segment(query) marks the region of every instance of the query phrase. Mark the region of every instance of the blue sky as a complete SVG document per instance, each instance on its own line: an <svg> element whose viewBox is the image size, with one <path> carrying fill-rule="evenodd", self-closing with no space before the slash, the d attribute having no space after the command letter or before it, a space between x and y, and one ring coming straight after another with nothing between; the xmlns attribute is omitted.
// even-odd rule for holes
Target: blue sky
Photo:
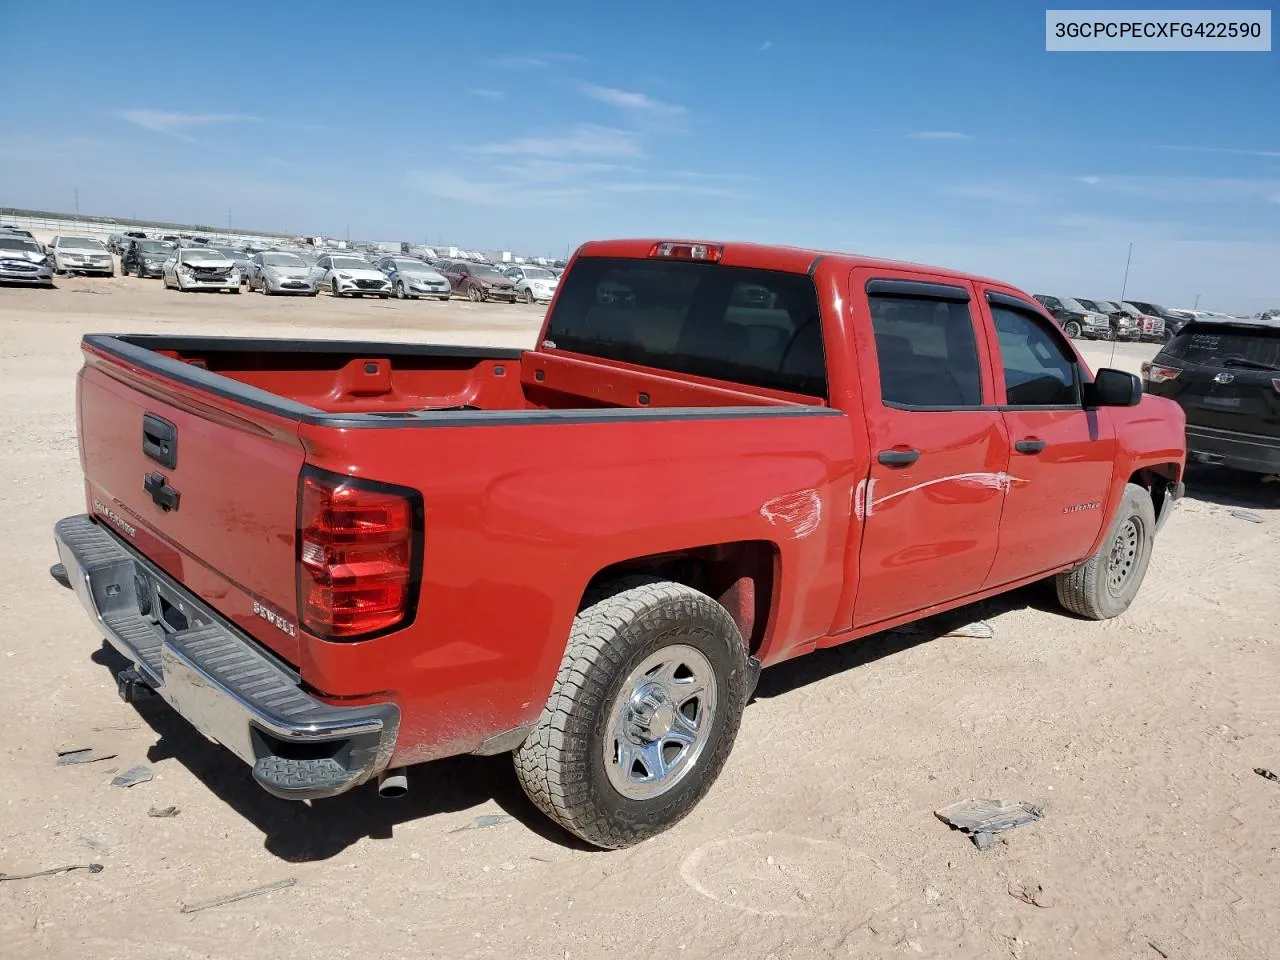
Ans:
<svg viewBox="0 0 1280 960"><path fill-rule="evenodd" d="M0 48L8 91L0 148L0 205L70 210L78 187L81 211L219 224L256 228L378 239L448 240L465 246L556 253L587 238L624 235L691 236L793 243L910 259L984 272L1026 287L1100 297L1118 295L1129 241L1136 244L1128 292L1136 297L1244 311L1280 304L1280 53L1045 53L1043 7L1014 3L736 3L557 4L264 3L134 6L68 2L54 29L46 5L0 0Z"/></svg>

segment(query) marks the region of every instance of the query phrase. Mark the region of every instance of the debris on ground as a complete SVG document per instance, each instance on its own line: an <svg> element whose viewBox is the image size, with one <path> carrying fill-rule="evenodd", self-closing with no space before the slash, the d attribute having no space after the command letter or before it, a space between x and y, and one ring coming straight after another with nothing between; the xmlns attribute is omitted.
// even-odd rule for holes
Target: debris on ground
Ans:
<svg viewBox="0 0 1280 960"><path fill-rule="evenodd" d="M935 812L935 816L953 828L968 834L978 849L986 849L996 842L996 834L1039 820L1043 817L1043 808L1029 803L987 799L969 799L956 802Z"/></svg>
<svg viewBox="0 0 1280 960"><path fill-rule="evenodd" d="M154 818L171 818L176 816L180 813L180 809L176 806L158 807L153 806L147 811L147 816Z"/></svg>
<svg viewBox="0 0 1280 960"><path fill-rule="evenodd" d="M252 898L294 886L297 882L295 878L289 878L265 884L243 891L189 904L183 904L180 913L187 914Z"/></svg>
<svg viewBox="0 0 1280 960"><path fill-rule="evenodd" d="M118 754L111 752L101 751L92 747L85 747L59 751L57 751L56 766L72 765L96 762L102 760L114 758Z"/></svg>
<svg viewBox="0 0 1280 960"><path fill-rule="evenodd" d="M1254 512L1245 510L1229 510L1231 516L1251 523L1260 524L1264 523L1263 518Z"/></svg>
<svg viewBox="0 0 1280 960"><path fill-rule="evenodd" d="M77 870L86 870L93 874L101 873L104 868L102 864L95 863L87 864L72 864L26 874L19 874L13 875L0 873L0 881L13 880L25 880L56 875Z"/></svg>
<svg viewBox="0 0 1280 960"><path fill-rule="evenodd" d="M1148 940L1148 945L1161 957L1165 960L1169 960L1170 954L1167 950L1155 941L1151 940Z"/></svg>
<svg viewBox="0 0 1280 960"><path fill-rule="evenodd" d="M1040 882L1034 881L1026 881L1009 885L1007 889L1009 894L1016 899L1029 905L1039 908L1046 908L1052 905L1050 897Z"/></svg>
<svg viewBox="0 0 1280 960"><path fill-rule="evenodd" d="M504 824L512 821L513 817L503 814L489 814L477 816L472 823L448 832L455 833L470 830L488 828Z"/></svg>
<svg viewBox="0 0 1280 960"><path fill-rule="evenodd" d="M1253 769L1255 773L1264 778L1276 782L1280 782L1280 775L1277 774L1269 769L1261 767L1258 767Z"/></svg>
<svg viewBox="0 0 1280 960"><path fill-rule="evenodd" d="M944 636L949 637L971 638L976 639L994 639L994 631L991 625L985 621L976 621L948 631Z"/></svg>
<svg viewBox="0 0 1280 960"><path fill-rule="evenodd" d="M126 788L152 780L152 772L146 764L139 764L119 774L111 781L111 785Z"/></svg>
<svg viewBox="0 0 1280 960"><path fill-rule="evenodd" d="M76 843L93 851L101 855L106 855L108 851L107 845L102 841L94 837L85 835L77 838Z"/></svg>

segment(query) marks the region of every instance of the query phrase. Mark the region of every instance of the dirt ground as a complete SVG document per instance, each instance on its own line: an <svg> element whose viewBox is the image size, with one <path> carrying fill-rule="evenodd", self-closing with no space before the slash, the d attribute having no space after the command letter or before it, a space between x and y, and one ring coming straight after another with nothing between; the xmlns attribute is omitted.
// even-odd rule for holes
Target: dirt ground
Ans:
<svg viewBox="0 0 1280 960"><path fill-rule="evenodd" d="M674 957L803 958L1263 958L1280 956L1280 785L1253 773L1254 766L1280 770L1280 484L1206 471L1190 473L1188 498L1160 538L1142 595L1123 618L1103 624L1080 622L1057 611L1051 591L1033 587L922 625L922 632L883 635L767 670L724 774L701 806L671 833L622 853L588 852L546 823L522 796L507 758L463 758L414 769L408 798L383 802L369 788L311 806L272 799L253 784L248 769L160 704L126 707L114 693L119 659L103 647L76 599L49 579L54 521L83 509L72 402L80 334L93 330L378 338L531 346L542 310L520 306L283 299L165 292L158 281L62 279L56 292L0 288L0 491L4 537L0 710L0 872L13 874L94 861L104 870L0 882L0 956L173 958L496 957L547 960ZM934 818L933 810L966 797L1001 797L1043 805L1044 820L1013 831L984 853ZM184 914L182 907L291 878L295 885L244 901ZM55 768L55 752L83 746L116 755L96 763ZM942 637L954 624L987 619L994 639ZM154 779L128 789L109 785L114 774L145 762ZM1119 346L1115 364L1134 369L1153 347ZM1109 360L1110 346L1087 346L1094 366ZM174 806L176 817L149 817L149 809Z"/></svg>

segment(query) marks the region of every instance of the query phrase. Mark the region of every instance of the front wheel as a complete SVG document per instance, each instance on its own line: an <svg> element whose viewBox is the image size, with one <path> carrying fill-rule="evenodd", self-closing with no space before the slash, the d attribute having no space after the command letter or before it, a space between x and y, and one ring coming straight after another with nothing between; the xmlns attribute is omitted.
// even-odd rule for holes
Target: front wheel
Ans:
<svg viewBox="0 0 1280 960"><path fill-rule="evenodd" d="M338 285L336 279L331 280L331 292L332 296L336 298L341 296Z"/></svg>
<svg viewBox="0 0 1280 960"><path fill-rule="evenodd" d="M483 295L479 288L473 285L467 288L467 296L470 301L475 302L479 302L483 300Z"/></svg>
<svg viewBox="0 0 1280 960"><path fill-rule="evenodd" d="M1070 321L1064 326L1064 331L1070 339L1080 339L1082 332L1082 327L1077 321Z"/></svg>
<svg viewBox="0 0 1280 960"><path fill-rule="evenodd" d="M403 281L398 280L395 285L394 292L397 299L406 299L406 290Z"/></svg>
<svg viewBox="0 0 1280 960"><path fill-rule="evenodd" d="M518 298L521 303L528 304L532 304L534 300L531 290L527 288L520 291Z"/></svg>
<svg viewBox="0 0 1280 960"><path fill-rule="evenodd" d="M725 609L709 596L679 583L633 577L618 584L619 591L582 609L575 620L556 681L534 729L514 755L517 778L534 804L562 827L595 846L612 849L629 846L665 831L688 814L715 782L733 745L750 689L747 655L741 635Z"/></svg>
<svg viewBox="0 0 1280 960"><path fill-rule="evenodd" d="M1143 487L1130 483L1126 487L1115 518L1099 550L1079 567L1055 576L1058 600L1066 609L1088 619L1099 620L1117 617L1128 608L1138 593L1150 561L1154 540L1156 519L1151 496Z"/></svg>

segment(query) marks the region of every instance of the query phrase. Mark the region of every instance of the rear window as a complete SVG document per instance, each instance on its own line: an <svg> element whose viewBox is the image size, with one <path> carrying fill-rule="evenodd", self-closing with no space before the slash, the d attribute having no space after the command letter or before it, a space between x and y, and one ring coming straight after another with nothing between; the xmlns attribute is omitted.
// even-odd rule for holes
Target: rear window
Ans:
<svg viewBox="0 0 1280 960"><path fill-rule="evenodd" d="M798 274L705 263L586 257L578 259L563 279L546 336L557 348L671 371L825 398L827 386L817 294L811 278Z"/></svg>
<svg viewBox="0 0 1280 960"><path fill-rule="evenodd" d="M1280 369L1280 326L1274 329L1235 327L1223 325L1220 330L1205 324L1196 324L1182 330L1161 352L1167 358L1205 366L1234 365Z"/></svg>

